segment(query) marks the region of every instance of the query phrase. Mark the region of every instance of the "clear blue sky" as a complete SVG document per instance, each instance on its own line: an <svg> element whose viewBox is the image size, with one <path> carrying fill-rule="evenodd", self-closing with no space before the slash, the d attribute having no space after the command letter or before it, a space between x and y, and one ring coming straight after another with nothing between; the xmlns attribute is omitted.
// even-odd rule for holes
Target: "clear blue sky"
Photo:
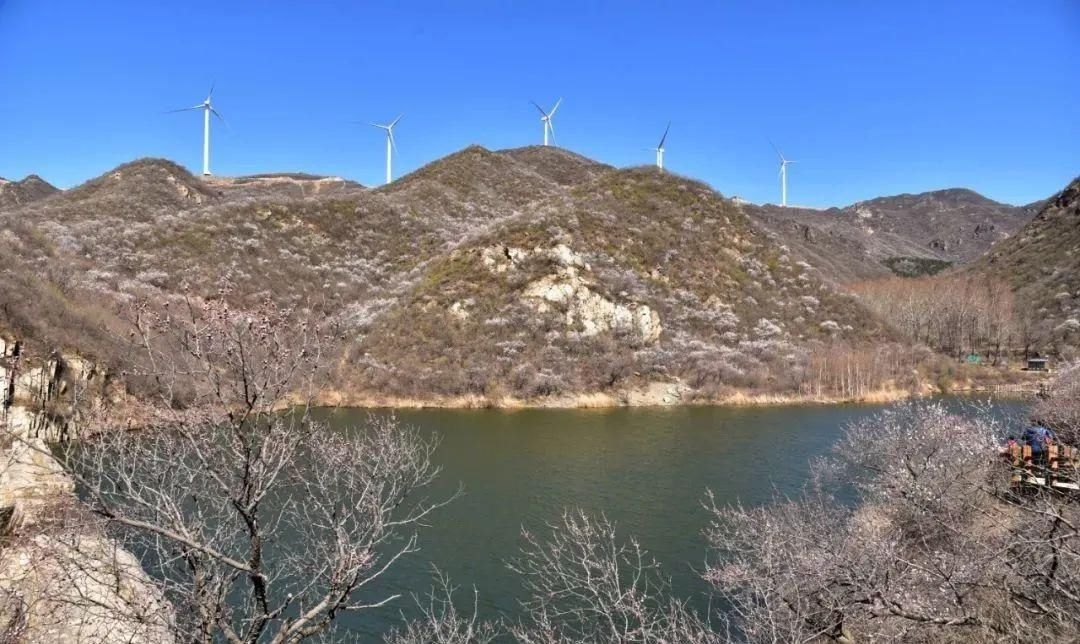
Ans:
<svg viewBox="0 0 1080 644"><path fill-rule="evenodd" d="M705 180L722 192L760 202L778 200L777 169L769 138L798 163L790 169L790 202L816 206L839 205L880 195L964 185L1006 203L1026 203L1058 191L1080 170L1080 0L876 2L513 2L340 2L0 0L0 176L14 179L33 172L68 188L133 158L159 155L199 169L202 124L198 113L162 114L165 110L197 104L216 81L215 102L232 129L214 129L213 170L226 175L283 170L342 175L371 185L381 179L384 149L380 131L350 121L386 121L401 113L397 170L408 171L474 142L494 149L538 143L543 130L529 99L545 104L566 97L555 120L560 145L617 166L647 163L667 120L673 121L666 160L669 169Z"/></svg>

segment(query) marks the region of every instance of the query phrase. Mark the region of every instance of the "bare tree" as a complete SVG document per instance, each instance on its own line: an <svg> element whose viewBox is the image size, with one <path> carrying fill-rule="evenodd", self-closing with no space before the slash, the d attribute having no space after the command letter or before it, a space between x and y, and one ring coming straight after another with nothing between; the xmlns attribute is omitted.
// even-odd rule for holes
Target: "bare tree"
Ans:
<svg viewBox="0 0 1080 644"><path fill-rule="evenodd" d="M472 609L467 613L461 611L456 607L454 599L455 590L446 576L437 572L436 576L437 584L424 599L414 596L414 601L420 610L421 617L408 622L402 627L388 634L383 640L388 644L488 644L495 641L503 634L501 624L481 620L478 616L478 594L474 588Z"/></svg>
<svg viewBox="0 0 1080 644"><path fill-rule="evenodd" d="M126 375L158 397L143 432L105 426L99 433L66 449L64 456L90 504L162 584L176 608L178 629L192 642L295 642L330 632L339 616L385 604L397 596L379 590L378 581L399 558L416 548L416 529L437 504L416 496L437 475L430 459L434 444L392 420L376 420L363 430L341 434L312 419L310 408L330 334L268 304L252 312L235 311L222 300L189 305L179 315L143 304L136 308L132 335L142 358Z"/></svg>
<svg viewBox="0 0 1080 644"><path fill-rule="evenodd" d="M705 576L731 607L736 626L748 641L782 641L1037 642L1070 640L1080 626L1080 516L1075 497L1044 488L1019 491L1011 486L1012 473L995 446L1004 429L989 420L952 415L936 404L899 407L848 429L835 454L819 466L813 483L801 497L756 509L713 506L714 522L706 534L718 557ZM844 501L828 493L839 483L854 490L856 502Z"/></svg>
<svg viewBox="0 0 1080 644"><path fill-rule="evenodd" d="M658 566L633 538L624 543L617 536L614 525L604 517L594 518L580 511L566 511L559 522L550 526L551 534L546 541L525 530L521 557L509 565L520 577L529 597L523 604L525 619L511 629L514 638L523 644L548 644L578 642L646 643L707 643L723 641L681 602L667 598L667 583L660 575Z"/></svg>
<svg viewBox="0 0 1080 644"><path fill-rule="evenodd" d="M1033 413L1040 421L1055 431L1060 441L1072 446L1080 446L1080 361L1061 368L1042 393L1039 402L1034 406Z"/></svg>
<svg viewBox="0 0 1080 644"><path fill-rule="evenodd" d="M967 353L979 353L997 362L998 357L1007 356L1014 343L1029 346L1036 341L1026 328L1022 327L1011 290L1007 284L996 280L958 275L940 275L931 277L909 278L894 277L864 282L854 285L854 290L871 309L892 323L913 342L925 344L958 358Z"/></svg>

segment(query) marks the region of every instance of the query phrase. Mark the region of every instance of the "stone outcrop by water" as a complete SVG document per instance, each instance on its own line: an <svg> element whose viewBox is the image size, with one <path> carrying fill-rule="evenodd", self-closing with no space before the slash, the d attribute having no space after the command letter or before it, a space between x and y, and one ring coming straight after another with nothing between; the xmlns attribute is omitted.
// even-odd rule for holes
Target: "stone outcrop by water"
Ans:
<svg viewBox="0 0 1080 644"><path fill-rule="evenodd" d="M98 521L76 499L74 481L51 454L47 440L57 440L70 432L69 421L75 416L70 406L82 393L104 391L94 380L102 378L93 365L75 357L56 356L37 365L28 364L15 342L0 338L0 381L4 386L0 466L0 517L4 517L6 540L0 548L0 638L11 636L16 642L41 643L65 642L84 643L169 644L174 641L173 611L153 581L144 572L137 559L105 534Z"/></svg>

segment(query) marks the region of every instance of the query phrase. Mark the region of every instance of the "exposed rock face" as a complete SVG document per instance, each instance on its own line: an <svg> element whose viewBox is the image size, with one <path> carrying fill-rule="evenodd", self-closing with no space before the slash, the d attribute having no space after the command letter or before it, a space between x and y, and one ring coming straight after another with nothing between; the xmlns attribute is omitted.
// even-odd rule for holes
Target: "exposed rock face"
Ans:
<svg viewBox="0 0 1080 644"><path fill-rule="evenodd" d="M35 364L28 364L21 355L18 343L0 337L0 382L3 386L4 407L0 411L0 423L6 423L10 432L48 441L57 441L73 438L74 419L86 408L91 409L100 405L108 394L105 374L92 363L74 355L54 355ZM52 413L42 413L47 406Z"/></svg>
<svg viewBox="0 0 1080 644"><path fill-rule="evenodd" d="M64 531L56 533L40 534L0 551L0 590L5 591L0 611L4 618L16 617L25 623L24 635L19 641L29 644L49 644L62 642L96 644L167 644L174 641L170 608L141 568L135 557L106 538L74 531Z"/></svg>
<svg viewBox="0 0 1080 644"><path fill-rule="evenodd" d="M592 269L583 256L564 244L558 244L550 248L535 248L531 251L517 248L503 247L488 247L481 252L482 261L493 273L503 273L531 258L545 259L555 265L555 272L529 283L522 292L522 297L530 302L539 313L546 313L556 306L565 313L566 326L572 329L580 327L581 336L589 337L610 331L633 334L641 343L649 344L658 340L663 329L658 313L643 303L616 303L593 291L588 276Z"/></svg>
<svg viewBox="0 0 1080 644"><path fill-rule="evenodd" d="M547 276L528 285L523 293L523 297L537 300L536 307L539 312L549 311L549 303L563 305L566 310L566 325L571 328L580 323L583 336L590 336L609 331L634 333L643 343L652 343L658 339L662 331L659 315L645 304L617 304L593 292L574 270L567 271Z"/></svg>
<svg viewBox="0 0 1080 644"><path fill-rule="evenodd" d="M35 643L71 642L101 644L168 644L174 641L173 612L155 583L145 574L136 558L104 534L76 499L74 481L53 457L45 440L61 436L66 428L44 412L47 403L69 399L77 392L102 392L93 379L102 380L92 364L76 357L57 357L30 368L12 340L0 339L0 382L4 383L3 411L0 422L3 449L0 458L0 508L7 519L7 541L0 550L0 625L15 624L21 628L19 642Z"/></svg>

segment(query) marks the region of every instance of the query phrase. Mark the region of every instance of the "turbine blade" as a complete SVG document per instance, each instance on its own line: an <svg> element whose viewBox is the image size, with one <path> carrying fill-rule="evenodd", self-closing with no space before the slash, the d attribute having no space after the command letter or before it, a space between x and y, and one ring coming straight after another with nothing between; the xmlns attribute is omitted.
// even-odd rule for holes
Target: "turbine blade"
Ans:
<svg viewBox="0 0 1080 644"><path fill-rule="evenodd" d="M387 128L388 130L387 126L369 122L368 124L373 127L386 130Z"/></svg>
<svg viewBox="0 0 1080 644"><path fill-rule="evenodd" d="M550 131L551 139L553 145L557 145L555 134L555 129L552 121L549 114L549 117L547 121L547 125Z"/></svg>
<svg viewBox="0 0 1080 644"><path fill-rule="evenodd" d="M671 122L669 121L663 135L657 148L659 149L663 147L665 141L667 136L670 129Z"/></svg>
<svg viewBox="0 0 1080 644"><path fill-rule="evenodd" d="M206 100L210 101L216 86L216 81L213 81Z"/></svg>
<svg viewBox="0 0 1080 644"><path fill-rule="evenodd" d="M783 155L782 155L777 147L770 139L769 142L771 146L777 154L779 158L783 161Z"/></svg>
<svg viewBox="0 0 1080 644"><path fill-rule="evenodd" d="M163 113L174 113L186 111L190 111L200 109L202 109L203 105L198 105L196 106L188 107L179 109L169 110Z"/></svg>
<svg viewBox="0 0 1080 644"><path fill-rule="evenodd" d="M535 106L537 110L541 113L543 117L547 117L548 116L546 112L536 103L534 101L530 101L531 104Z"/></svg>
<svg viewBox="0 0 1080 644"><path fill-rule="evenodd" d="M209 107L210 112L218 118L227 129L231 129L226 121L223 117L217 110L212 107Z"/></svg>
<svg viewBox="0 0 1080 644"><path fill-rule="evenodd" d="M396 146L396 142L391 129L388 128L387 131L390 142L395 153L398 153L398 150Z"/></svg>
<svg viewBox="0 0 1080 644"><path fill-rule="evenodd" d="M401 114L396 118L389 124L388 128L392 128L400 121L403 116L403 114Z"/></svg>
<svg viewBox="0 0 1080 644"><path fill-rule="evenodd" d="M550 118L552 117L560 105L563 99L560 97L548 115L549 119Z"/></svg>

